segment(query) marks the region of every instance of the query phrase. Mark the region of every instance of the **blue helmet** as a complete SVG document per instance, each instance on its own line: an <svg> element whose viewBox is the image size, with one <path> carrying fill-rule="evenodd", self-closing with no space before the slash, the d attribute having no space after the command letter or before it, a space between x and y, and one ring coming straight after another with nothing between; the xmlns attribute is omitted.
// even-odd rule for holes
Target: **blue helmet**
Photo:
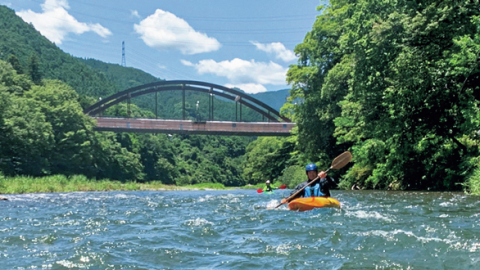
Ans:
<svg viewBox="0 0 480 270"><path fill-rule="evenodd" d="M310 171L318 171L317 165L313 163L311 163L306 166L306 170L307 172Z"/></svg>

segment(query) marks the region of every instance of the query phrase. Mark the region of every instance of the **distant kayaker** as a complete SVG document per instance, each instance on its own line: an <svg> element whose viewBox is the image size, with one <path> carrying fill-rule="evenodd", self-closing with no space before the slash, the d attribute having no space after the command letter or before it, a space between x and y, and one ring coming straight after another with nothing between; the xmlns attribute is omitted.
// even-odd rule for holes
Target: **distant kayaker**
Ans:
<svg viewBox="0 0 480 270"><path fill-rule="evenodd" d="M269 192L273 191L274 188L271 184L270 180L267 180L265 184L267 185L263 188L264 193L265 192Z"/></svg>
<svg viewBox="0 0 480 270"><path fill-rule="evenodd" d="M335 185L334 181L331 177L327 177L327 175L323 170L319 173L316 164L311 163L306 166L306 173L308 177L308 180L297 185L295 189L291 192L290 197L299 190L301 189L318 176L317 180L309 186L307 187L301 192L291 199L292 200L299 197L330 197L330 193L329 189ZM281 204L287 203L287 199L282 199Z"/></svg>

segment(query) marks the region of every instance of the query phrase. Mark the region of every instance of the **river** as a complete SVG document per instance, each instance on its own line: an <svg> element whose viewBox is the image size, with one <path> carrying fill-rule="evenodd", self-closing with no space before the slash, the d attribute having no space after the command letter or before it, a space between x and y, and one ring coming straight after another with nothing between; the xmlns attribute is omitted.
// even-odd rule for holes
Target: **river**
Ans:
<svg viewBox="0 0 480 270"><path fill-rule="evenodd" d="M255 190L206 191L87 192L7 195L9 201L0 201L0 269L11 269L436 269L480 269L480 197L456 193L427 192L332 191L332 195L342 203L342 209L317 209L306 212L291 212L284 206L272 211L282 197L288 196L288 190L278 190L272 195L257 194Z"/></svg>

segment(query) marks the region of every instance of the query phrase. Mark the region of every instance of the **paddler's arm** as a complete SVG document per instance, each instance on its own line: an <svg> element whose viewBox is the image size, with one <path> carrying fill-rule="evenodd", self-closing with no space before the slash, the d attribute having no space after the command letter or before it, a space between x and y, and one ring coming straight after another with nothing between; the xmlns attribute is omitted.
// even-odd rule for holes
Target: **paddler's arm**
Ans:
<svg viewBox="0 0 480 270"><path fill-rule="evenodd" d="M330 177L327 177L331 188L334 188L337 184L334 178L329 176Z"/></svg>
<svg viewBox="0 0 480 270"><path fill-rule="evenodd" d="M290 193L290 197L291 196L299 190L303 188L308 182L309 181L305 182L304 182L296 186L296 188ZM292 200L303 196L304 192L300 192L300 193L296 195L296 196L291 199ZM286 199L282 199L281 202L282 204L287 203Z"/></svg>
<svg viewBox="0 0 480 270"><path fill-rule="evenodd" d="M324 194L325 192L326 197L331 197L330 193L330 189L334 188L337 185L334 179L335 178L329 177L331 176L326 176L324 180L325 180L324 184L326 185L322 191Z"/></svg>
<svg viewBox="0 0 480 270"><path fill-rule="evenodd" d="M291 201L295 199L303 196L304 192L301 192L298 194L289 201ZM281 200L281 203L284 204L290 202L285 198ZM294 192L295 192L299 189L295 189ZM290 196L294 194L292 192Z"/></svg>

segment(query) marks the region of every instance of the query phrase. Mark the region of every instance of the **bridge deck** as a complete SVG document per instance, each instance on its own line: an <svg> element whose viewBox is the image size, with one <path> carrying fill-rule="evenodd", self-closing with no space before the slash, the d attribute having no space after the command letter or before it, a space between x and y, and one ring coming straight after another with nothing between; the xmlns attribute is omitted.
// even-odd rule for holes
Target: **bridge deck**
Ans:
<svg viewBox="0 0 480 270"><path fill-rule="evenodd" d="M131 132L166 133L194 134L217 135L258 136L291 136L290 132L296 123L278 122L240 122L218 121L195 122L188 120L172 120L150 119L120 118L94 117L97 121L97 126L94 130L103 131Z"/></svg>

